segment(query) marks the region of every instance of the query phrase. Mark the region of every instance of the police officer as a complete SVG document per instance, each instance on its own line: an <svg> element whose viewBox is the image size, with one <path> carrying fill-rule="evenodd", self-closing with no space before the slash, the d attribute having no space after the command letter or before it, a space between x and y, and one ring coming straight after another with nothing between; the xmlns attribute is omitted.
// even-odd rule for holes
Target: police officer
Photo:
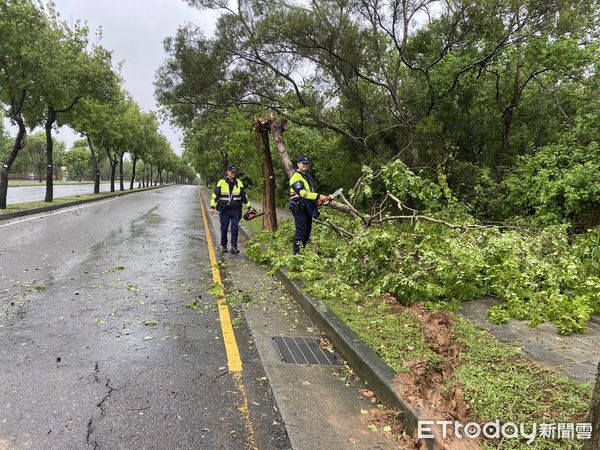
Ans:
<svg viewBox="0 0 600 450"><path fill-rule="evenodd" d="M303 155L297 159L297 169L290 179L290 209L293 213L295 224L295 234L293 246L293 250L294 254L298 254L301 245L305 247L310 237L312 226L312 220L320 215L316 206L330 198L315 192L312 178L308 172L310 161L307 156Z"/></svg>
<svg viewBox="0 0 600 450"><path fill-rule="evenodd" d="M239 251L237 247L237 243L239 230L239 224L242 214L242 205L248 208L251 207L246 194L243 183L236 178L237 174L237 169L235 165L229 165L226 170L226 175L223 179L219 180L212 195L211 204L211 214L214 214L215 210L219 211L220 215L221 241L221 252L227 252L227 234L231 223L231 253L237 254Z"/></svg>

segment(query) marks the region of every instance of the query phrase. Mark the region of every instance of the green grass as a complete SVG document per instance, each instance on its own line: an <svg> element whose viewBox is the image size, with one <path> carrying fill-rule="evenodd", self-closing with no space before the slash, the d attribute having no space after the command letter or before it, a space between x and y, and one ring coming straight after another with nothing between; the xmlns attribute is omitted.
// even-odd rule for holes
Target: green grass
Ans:
<svg viewBox="0 0 600 450"><path fill-rule="evenodd" d="M262 216L250 221L241 220L241 225L248 229L252 234L253 235L254 235L261 232L262 230Z"/></svg>
<svg viewBox="0 0 600 450"><path fill-rule="evenodd" d="M516 423L558 423L585 422L591 399L592 389L590 385L574 381L568 378L537 366L523 356L520 349L515 346L501 343L486 332L477 329L467 320L457 317L454 333L456 338L466 349L461 355L465 362L455 372L455 382L462 387L466 398L472 408L474 419L483 422L499 420L509 420ZM518 441L506 440L502 448L507 449L578 449L582 442L566 440L555 441L541 440L536 441L530 446L525 446Z"/></svg>
<svg viewBox="0 0 600 450"><path fill-rule="evenodd" d="M406 370L403 364L414 359L423 359L433 364L440 362L440 357L430 350L425 342L425 336L421 326L411 313L406 310L395 311L391 306L375 296L364 295L347 286L340 289L340 280L333 276L328 279L308 284L308 291L316 295L326 303L328 307L368 344L391 367L398 372Z"/></svg>
<svg viewBox="0 0 600 450"><path fill-rule="evenodd" d="M591 400L591 386L541 368L524 357L519 347L500 342L487 332L479 330L466 319L454 314L455 322L452 335L462 345L461 364L452 375L445 380L445 386L457 385L461 387L471 408L472 419L482 423L496 420L530 424L584 422ZM308 282L308 290L317 295L391 367L398 372L405 370L405 362L421 359L434 366L445 359L429 349L420 322L407 308L393 308L378 296L362 294L348 286L340 287L340 280L333 276L328 280ZM516 440L505 440L502 449L579 449L582 442L574 440L551 441L538 439L530 445ZM486 444L493 448L497 448L497 442Z"/></svg>

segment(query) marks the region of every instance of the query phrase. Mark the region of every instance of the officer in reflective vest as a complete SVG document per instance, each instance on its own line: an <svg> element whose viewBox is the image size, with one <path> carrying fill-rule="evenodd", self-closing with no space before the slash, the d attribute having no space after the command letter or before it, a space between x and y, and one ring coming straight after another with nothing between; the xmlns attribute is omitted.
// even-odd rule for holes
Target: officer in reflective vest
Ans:
<svg viewBox="0 0 600 450"><path fill-rule="evenodd" d="M231 224L231 253L239 253L237 246L239 228L239 224L242 214L242 205L248 208L251 207L246 195L243 183L236 178L237 174L237 169L235 165L229 165L227 169L225 178L219 180L212 195L211 204L211 215L217 210L220 214L221 244L221 251L225 253L227 250L228 239L227 238L228 230Z"/></svg>
<svg viewBox="0 0 600 450"><path fill-rule="evenodd" d="M310 161L307 156L303 155L297 159L297 169L290 179L290 209L293 214L295 223L295 234L293 246L293 250L294 254L298 254L301 245L305 247L310 237L312 226L312 220L318 216L317 202L324 202L328 197L315 192L314 188L312 178L308 172Z"/></svg>

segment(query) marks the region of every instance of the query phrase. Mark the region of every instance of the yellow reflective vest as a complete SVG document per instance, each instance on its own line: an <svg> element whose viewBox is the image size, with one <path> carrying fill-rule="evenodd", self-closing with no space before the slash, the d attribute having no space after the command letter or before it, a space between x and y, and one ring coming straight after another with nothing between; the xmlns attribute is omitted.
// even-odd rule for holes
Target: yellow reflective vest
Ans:
<svg viewBox="0 0 600 450"><path fill-rule="evenodd" d="M315 201L319 198L319 194L316 192L314 190L312 179L308 174L303 175L298 169L292 176L289 181L290 187L290 198L292 199L301 198L305 200Z"/></svg>
<svg viewBox="0 0 600 450"><path fill-rule="evenodd" d="M219 179L211 198L211 208L216 208L219 212L226 208L231 209L242 209L242 204L246 207L250 207L242 181L236 178L233 182L226 177L220 180Z"/></svg>

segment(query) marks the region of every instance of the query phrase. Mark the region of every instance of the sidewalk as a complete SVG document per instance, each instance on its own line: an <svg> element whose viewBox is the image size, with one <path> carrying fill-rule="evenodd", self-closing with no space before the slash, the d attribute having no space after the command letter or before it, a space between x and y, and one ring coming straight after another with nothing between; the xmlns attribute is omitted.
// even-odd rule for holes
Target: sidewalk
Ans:
<svg viewBox="0 0 600 450"><path fill-rule="evenodd" d="M459 313L472 321L480 328L487 330L499 340L519 345L530 358L545 367L562 372L570 378L580 381L593 383L596 375L598 362L600 358L600 323L596 317L590 321L588 332L578 335L560 336L552 324L545 323L533 328L529 327L526 322L512 319L505 325L495 325L486 320L486 313L489 308L499 303L501 301L490 297L479 300L464 302Z"/></svg>
<svg viewBox="0 0 600 450"><path fill-rule="evenodd" d="M272 337L282 336L319 338L318 330L279 281L267 274L265 268L254 263L241 254L237 255L226 253L220 257L226 267L226 293L240 299L239 305L248 324L286 428L292 446L295 450L332 449L394 449L403 448L389 432L384 432L381 414L373 401L371 392L359 381L352 377L348 380L342 366L297 364L283 363ZM214 230L219 230L219 221L217 215L211 216ZM243 251L245 240L241 232L239 246ZM204 202L209 199L204 189ZM378 431L370 429L374 424ZM285 210L281 216L277 217L286 217Z"/></svg>

